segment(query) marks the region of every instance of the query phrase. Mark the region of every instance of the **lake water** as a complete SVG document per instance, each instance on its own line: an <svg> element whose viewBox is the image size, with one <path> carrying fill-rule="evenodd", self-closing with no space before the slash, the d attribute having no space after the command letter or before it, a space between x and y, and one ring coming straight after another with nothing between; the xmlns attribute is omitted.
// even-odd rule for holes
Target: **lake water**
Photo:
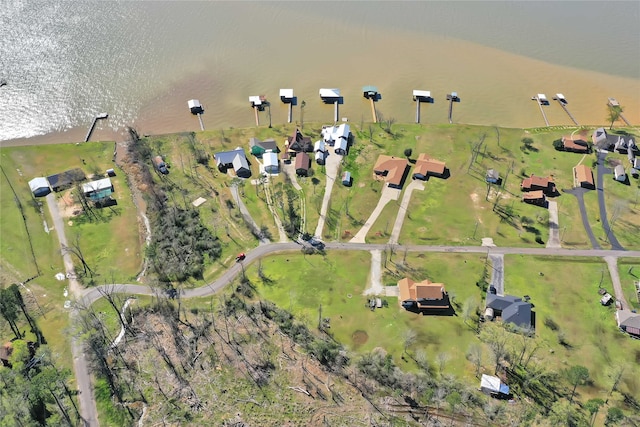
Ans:
<svg viewBox="0 0 640 427"><path fill-rule="evenodd" d="M371 110L361 91L363 85L376 85L383 97L376 105L381 116L401 122L414 122L416 108L410 96L413 89L431 90L436 103L422 106L422 123L447 123L446 94L457 90L462 102L454 105L453 122L534 128L545 124L532 95L545 92L549 98L559 91L567 97L570 110L580 124L605 124L607 97L616 97L625 108L625 116L634 124L640 123L640 2L477 2L150 2L114 2L20 1L4 0L0 9L0 76L9 83L0 89L0 141L34 137L60 142L82 140L94 115L108 111L110 119L100 123L93 139L114 139L130 124L141 133L160 133L199 129L198 120L187 110L187 99L198 98L205 108L204 122L207 129L255 126L248 96L263 94L272 102L271 115L273 123L284 123L288 112L277 96L280 88L294 88L299 103L305 101L304 121L333 122L333 106L321 104L317 90L322 87L340 87L344 102L338 115L356 123L371 121ZM545 108L551 126L572 123L556 102ZM268 125L267 112L261 114L261 125ZM300 119L300 107L294 108L294 121Z"/></svg>

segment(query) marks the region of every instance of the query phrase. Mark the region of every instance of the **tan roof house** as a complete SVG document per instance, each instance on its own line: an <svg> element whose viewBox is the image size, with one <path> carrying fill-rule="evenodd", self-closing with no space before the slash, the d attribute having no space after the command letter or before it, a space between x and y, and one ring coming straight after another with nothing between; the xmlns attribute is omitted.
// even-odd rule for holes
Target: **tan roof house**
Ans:
<svg viewBox="0 0 640 427"><path fill-rule="evenodd" d="M426 180L430 176L435 176L442 177L445 172L446 166L445 162L440 161L433 158L424 153L420 153L416 161L413 175L413 179L417 179Z"/></svg>
<svg viewBox="0 0 640 427"><path fill-rule="evenodd" d="M583 164L574 167L574 175L577 185L584 188L594 189L595 187L593 174L591 169L587 166Z"/></svg>
<svg viewBox="0 0 640 427"><path fill-rule="evenodd" d="M542 206L546 205L546 199L543 190L537 190L535 191L531 191L524 194L522 200L526 203Z"/></svg>
<svg viewBox="0 0 640 427"><path fill-rule="evenodd" d="M373 170L376 175L384 178L390 188L401 188L407 175L408 163L407 159L384 155L380 155L377 160Z"/></svg>
<svg viewBox="0 0 640 427"><path fill-rule="evenodd" d="M433 283L427 279L420 282L415 282L408 278L404 278L398 281L399 297L399 304L405 308L416 307L419 309L446 309L450 308L448 295L445 289L444 284L440 283Z"/></svg>

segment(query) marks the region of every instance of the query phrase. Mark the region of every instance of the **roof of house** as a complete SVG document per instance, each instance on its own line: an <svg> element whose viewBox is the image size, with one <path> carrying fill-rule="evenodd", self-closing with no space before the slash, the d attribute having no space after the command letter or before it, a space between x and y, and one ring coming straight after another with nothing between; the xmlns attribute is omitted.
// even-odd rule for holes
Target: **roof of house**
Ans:
<svg viewBox="0 0 640 427"><path fill-rule="evenodd" d="M279 150L276 141L272 139L268 139L264 141L262 141L259 139L254 137L249 140L250 147L259 147L263 149L264 150L271 150L275 152L279 152Z"/></svg>
<svg viewBox="0 0 640 427"><path fill-rule="evenodd" d="M442 175L444 173L446 165L445 162L440 161L430 157L425 153L420 153L416 161L414 170L414 174L419 174L423 175L432 174Z"/></svg>
<svg viewBox="0 0 640 427"><path fill-rule="evenodd" d="M496 170L492 169L488 169L486 175L487 178L491 178L498 179L499 177L499 172Z"/></svg>
<svg viewBox="0 0 640 427"><path fill-rule="evenodd" d="M408 163L407 159L384 155L380 155L377 160L373 170L378 174L385 174L385 181L390 184L395 185L401 185Z"/></svg>
<svg viewBox="0 0 640 427"><path fill-rule="evenodd" d="M625 170L623 166L619 164L620 165L616 165L614 169L614 173L616 176L623 175L625 174Z"/></svg>
<svg viewBox="0 0 640 427"><path fill-rule="evenodd" d="M37 190L41 188L49 188L49 183L46 178L42 177L36 177L29 181L29 185L30 189L32 192Z"/></svg>
<svg viewBox="0 0 640 427"><path fill-rule="evenodd" d="M523 194L523 200L533 200L544 199L544 192L541 190L538 190L529 192Z"/></svg>
<svg viewBox="0 0 640 427"><path fill-rule="evenodd" d="M89 182L82 185L82 190L84 193L97 192L104 190L109 190L112 188L112 184L110 178L108 177L102 179Z"/></svg>
<svg viewBox="0 0 640 427"><path fill-rule="evenodd" d="M594 180L592 171L587 165L581 164L575 167L577 181L581 183L585 182L591 185L594 185Z"/></svg>
<svg viewBox="0 0 640 427"><path fill-rule="evenodd" d="M562 139L563 145L565 149L580 151L588 150L588 146L587 142L581 139L574 139L570 136L563 136Z"/></svg>
<svg viewBox="0 0 640 427"><path fill-rule="evenodd" d="M265 168L269 166L277 166L278 164L278 158L276 153L274 152L268 151L263 154L263 163Z"/></svg>
<svg viewBox="0 0 640 427"><path fill-rule="evenodd" d="M310 161L310 159L308 155L304 152L303 152L296 155L295 166L296 170L300 169L304 169L305 170L309 169Z"/></svg>
<svg viewBox="0 0 640 427"><path fill-rule="evenodd" d="M404 278L397 282L400 294L400 301L411 300L442 300L446 293L445 286L441 283L433 283L427 279L420 282L415 282L408 278Z"/></svg>
<svg viewBox="0 0 640 427"><path fill-rule="evenodd" d="M249 170L249 167L247 159L242 150L242 155L238 154L233 158L232 163L234 170L237 171L244 169Z"/></svg>
<svg viewBox="0 0 640 427"><path fill-rule="evenodd" d="M229 151L214 153L214 157L219 164L223 164L228 165L233 163L235 157L238 156L244 157L246 161L246 156L243 149L237 148Z"/></svg>
<svg viewBox="0 0 640 427"><path fill-rule="evenodd" d="M522 299L518 297L510 295L506 295L500 296L496 294L488 293L486 303L487 307L498 310L502 311L503 310L510 305L514 303L522 301Z"/></svg>
<svg viewBox="0 0 640 427"><path fill-rule="evenodd" d="M71 185L76 182L80 182L86 179L84 172L80 168L75 168L61 173L48 176L47 179L52 188L59 187Z"/></svg>
<svg viewBox="0 0 640 427"><path fill-rule="evenodd" d="M313 144L310 137L303 136L299 129L296 129L293 134L293 135L287 138L288 144L289 142L288 149L296 152L313 152Z"/></svg>
<svg viewBox="0 0 640 427"><path fill-rule="evenodd" d="M544 177L536 176L532 174L531 176L523 180L521 186L523 189L535 187L540 187L545 188L549 187L549 185L553 183L550 177Z"/></svg>
<svg viewBox="0 0 640 427"><path fill-rule="evenodd" d="M599 144L597 143L603 142L607 140L607 133L605 129L603 128L599 128L594 131L594 132L592 136L592 140L594 144Z"/></svg>
<svg viewBox="0 0 640 427"><path fill-rule="evenodd" d="M314 151L324 151L325 149L325 141L323 140L319 140L314 143Z"/></svg>
<svg viewBox="0 0 640 427"><path fill-rule="evenodd" d="M346 151L348 147L348 143L346 139L342 138L339 139L335 141L335 150L341 149L340 150Z"/></svg>
<svg viewBox="0 0 640 427"><path fill-rule="evenodd" d="M332 141L337 141L341 138L348 139L350 132L350 126L344 123L338 126L323 126L321 133L325 141L329 142Z"/></svg>
<svg viewBox="0 0 640 427"><path fill-rule="evenodd" d="M616 316L618 323L618 327L627 327L640 328L640 314L636 314L629 310L616 310Z"/></svg>
<svg viewBox="0 0 640 427"><path fill-rule="evenodd" d="M511 304L502 311L502 318L503 322L508 323L512 323L520 327L527 328L531 326L531 304L527 302L520 301Z"/></svg>
<svg viewBox="0 0 640 427"><path fill-rule="evenodd" d="M499 377L493 376L485 375L487 374L482 374L481 381L481 388L486 389L490 391L498 393L509 394L509 386L503 384Z"/></svg>

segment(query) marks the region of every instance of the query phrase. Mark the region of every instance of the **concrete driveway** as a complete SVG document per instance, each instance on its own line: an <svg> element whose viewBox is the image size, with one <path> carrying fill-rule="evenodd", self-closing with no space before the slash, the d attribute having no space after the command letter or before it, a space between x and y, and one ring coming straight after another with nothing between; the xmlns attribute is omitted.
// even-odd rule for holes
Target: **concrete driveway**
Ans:
<svg viewBox="0 0 640 427"><path fill-rule="evenodd" d="M370 229L386 205L393 200L398 200L401 190L388 187L385 183L379 201L376 207L372 212L370 216L362 227L354 237L349 241L352 243L365 243L365 239Z"/></svg>
<svg viewBox="0 0 640 427"><path fill-rule="evenodd" d="M333 185L334 185L342 159L342 156L332 153L328 153L325 162L326 185L317 226L313 235L321 239L325 222Z"/></svg>
<svg viewBox="0 0 640 427"><path fill-rule="evenodd" d="M555 201L548 201L549 221L549 236L546 248L560 248L561 244L559 234L558 208L557 202Z"/></svg>
<svg viewBox="0 0 640 427"><path fill-rule="evenodd" d="M398 244L399 237L402 227L403 223L408 211L408 205L411 199L412 193L414 190L418 190L422 191L425 189L424 182L419 180L412 180L407 186L404 193L393 228L389 242L391 244Z"/></svg>

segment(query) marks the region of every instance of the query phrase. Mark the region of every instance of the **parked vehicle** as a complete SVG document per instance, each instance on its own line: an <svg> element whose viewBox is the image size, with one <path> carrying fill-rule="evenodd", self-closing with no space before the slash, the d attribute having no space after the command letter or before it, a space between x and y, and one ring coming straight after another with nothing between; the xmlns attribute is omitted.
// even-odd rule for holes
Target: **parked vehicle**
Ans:
<svg viewBox="0 0 640 427"><path fill-rule="evenodd" d="M169 172L168 168L161 156L156 156L154 159L154 163L158 171L163 174L168 174Z"/></svg>

